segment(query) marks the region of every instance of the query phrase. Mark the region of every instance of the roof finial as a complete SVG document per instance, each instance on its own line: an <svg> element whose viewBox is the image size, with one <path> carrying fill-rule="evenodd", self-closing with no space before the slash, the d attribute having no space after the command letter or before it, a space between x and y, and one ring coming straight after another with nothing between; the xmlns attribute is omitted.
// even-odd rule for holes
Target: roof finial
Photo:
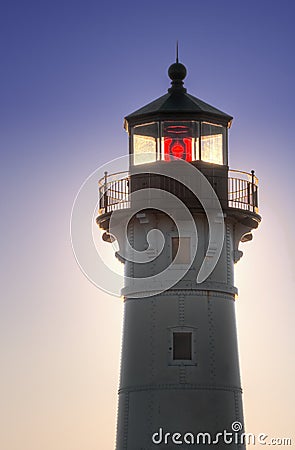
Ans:
<svg viewBox="0 0 295 450"><path fill-rule="evenodd" d="M187 72L185 67L183 64L179 63L179 50L178 39L176 42L176 62L171 65L168 70L168 74L171 80L172 80L171 84L172 84L171 88L168 89L168 92L186 92L186 90L183 86L183 81L186 76Z"/></svg>

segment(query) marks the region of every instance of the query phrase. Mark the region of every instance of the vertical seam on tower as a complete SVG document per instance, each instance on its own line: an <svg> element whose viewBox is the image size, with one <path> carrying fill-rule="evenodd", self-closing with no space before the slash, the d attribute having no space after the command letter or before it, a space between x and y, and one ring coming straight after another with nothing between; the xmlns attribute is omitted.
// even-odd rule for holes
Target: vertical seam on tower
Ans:
<svg viewBox="0 0 295 450"><path fill-rule="evenodd" d="M154 406L154 391L152 390L150 390L149 395L148 414L149 435L150 437L153 433L153 428Z"/></svg>
<svg viewBox="0 0 295 450"><path fill-rule="evenodd" d="M227 284L231 284L233 281L232 282L231 265L231 252L230 233L230 226L227 222L226 227L226 252L227 270Z"/></svg>
<svg viewBox="0 0 295 450"><path fill-rule="evenodd" d="M154 361L155 355L154 336L155 328L155 324L156 306L155 299L151 299L150 306L151 304L151 309L150 313L151 317L150 336L150 349L151 355L150 374L151 381L152 383L155 375L155 366Z"/></svg>
<svg viewBox="0 0 295 450"><path fill-rule="evenodd" d="M178 298L178 318L179 326L184 326L185 320L184 322L185 316L185 308L184 295L179 295Z"/></svg>
<svg viewBox="0 0 295 450"><path fill-rule="evenodd" d="M213 385L216 385L216 359L215 346L214 325L214 321L212 303L210 299L210 294L208 291L207 295L208 315L208 324L209 346L209 361L210 379ZM218 424L217 410L215 408L214 415L214 426L217 426ZM214 401L216 393L212 391L211 395Z"/></svg>
<svg viewBox="0 0 295 450"><path fill-rule="evenodd" d="M156 322L156 301L153 297L150 302L150 324L151 322L150 329L150 352L151 356L150 369L150 380L152 384L155 376L155 347L154 343L155 343L154 337ZM148 411L149 423L149 430L150 436L153 429L154 395L152 389L149 394L149 404L148 408L149 412Z"/></svg>
<svg viewBox="0 0 295 450"><path fill-rule="evenodd" d="M123 445L123 449L126 450L128 449L128 432L129 414L129 394L128 392L124 395L126 395L124 407L124 428Z"/></svg>
<svg viewBox="0 0 295 450"><path fill-rule="evenodd" d="M186 384L186 366L180 366L179 371L179 383L182 384Z"/></svg>
<svg viewBox="0 0 295 450"><path fill-rule="evenodd" d="M184 326L185 324L185 296L182 294L178 296L178 320L179 326ZM179 383L184 384L186 383L186 366L180 366L179 369Z"/></svg>
<svg viewBox="0 0 295 450"><path fill-rule="evenodd" d="M129 235L130 239L130 244L134 249L134 225L132 222L130 225L130 233ZM134 279L134 263L130 263L132 264L129 264L130 268L130 278Z"/></svg>
<svg viewBox="0 0 295 450"><path fill-rule="evenodd" d="M213 316L213 312L210 298L210 294L208 292L207 296L208 314L208 323L209 345L209 356L210 378L214 384L216 380L216 374L215 367L216 363L215 358L215 344L214 333Z"/></svg>

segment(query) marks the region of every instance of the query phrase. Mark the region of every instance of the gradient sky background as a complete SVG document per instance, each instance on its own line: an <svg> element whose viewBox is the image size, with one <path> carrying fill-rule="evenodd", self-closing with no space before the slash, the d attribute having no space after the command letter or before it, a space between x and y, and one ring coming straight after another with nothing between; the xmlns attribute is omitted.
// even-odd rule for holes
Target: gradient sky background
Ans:
<svg viewBox="0 0 295 450"><path fill-rule="evenodd" d="M187 66L188 74L185 84L190 93L235 116L230 133L230 162L232 168L248 171L254 168L260 180L260 202L263 221L252 242L242 245L245 255L236 267L236 283L240 294L237 303L238 330L247 432L263 432L272 437L293 437L294 423L294 270L294 169L295 113L294 82L295 6L293 0L269 1L147 1L7 1L0 5L1 61L1 229L1 273L2 277L0 327L1 368L0 373L0 450L110 450L114 448L123 306L122 301L101 292L86 279L77 266L71 248L69 232L70 213L76 193L84 179L100 165L127 152L127 136L122 127L124 116L166 92L169 83L166 70L175 59L175 40L180 40L180 60Z"/></svg>

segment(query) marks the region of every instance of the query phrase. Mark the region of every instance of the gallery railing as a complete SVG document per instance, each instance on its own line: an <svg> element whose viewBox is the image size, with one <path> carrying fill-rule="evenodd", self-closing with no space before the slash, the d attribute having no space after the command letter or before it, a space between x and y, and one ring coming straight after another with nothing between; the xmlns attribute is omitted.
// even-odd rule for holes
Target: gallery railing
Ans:
<svg viewBox="0 0 295 450"><path fill-rule="evenodd" d="M228 178L228 205L229 207L258 213L258 180L253 171L250 174L242 171L230 170ZM99 215L120 209L128 208L130 206L129 201L129 189L130 181L129 172L120 172L113 174L108 174L106 171L104 176L99 182Z"/></svg>

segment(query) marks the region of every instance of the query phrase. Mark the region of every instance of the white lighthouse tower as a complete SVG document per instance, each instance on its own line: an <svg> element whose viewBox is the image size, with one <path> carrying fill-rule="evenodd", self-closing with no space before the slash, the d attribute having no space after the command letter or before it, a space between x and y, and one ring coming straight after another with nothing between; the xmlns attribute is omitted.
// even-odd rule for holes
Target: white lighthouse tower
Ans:
<svg viewBox="0 0 295 450"><path fill-rule="evenodd" d="M170 66L168 73L172 81L168 93L125 118L125 126L130 142L130 172L116 175L106 175L101 187L102 196L97 224L105 231L103 238L110 242L117 238L120 246L117 256L125 265L126 282L122 292L125 304L116 450L188 449L197 444L202 449L214 446L219 449L240 450L246 448L235 433L243 427L243 414L235 315L236 288L234 284L234 265L242 255L238 244L252 239L251 230L257 228L261 219L258 213L257 180L254 174L230 170L228 164L228 130L232 121L232 117L189 94L183 86L186 68L178 61ZM225 431L233 433L232 440L229 435L220 435ZM187 213L191 218L190 227Z"/></svg>

